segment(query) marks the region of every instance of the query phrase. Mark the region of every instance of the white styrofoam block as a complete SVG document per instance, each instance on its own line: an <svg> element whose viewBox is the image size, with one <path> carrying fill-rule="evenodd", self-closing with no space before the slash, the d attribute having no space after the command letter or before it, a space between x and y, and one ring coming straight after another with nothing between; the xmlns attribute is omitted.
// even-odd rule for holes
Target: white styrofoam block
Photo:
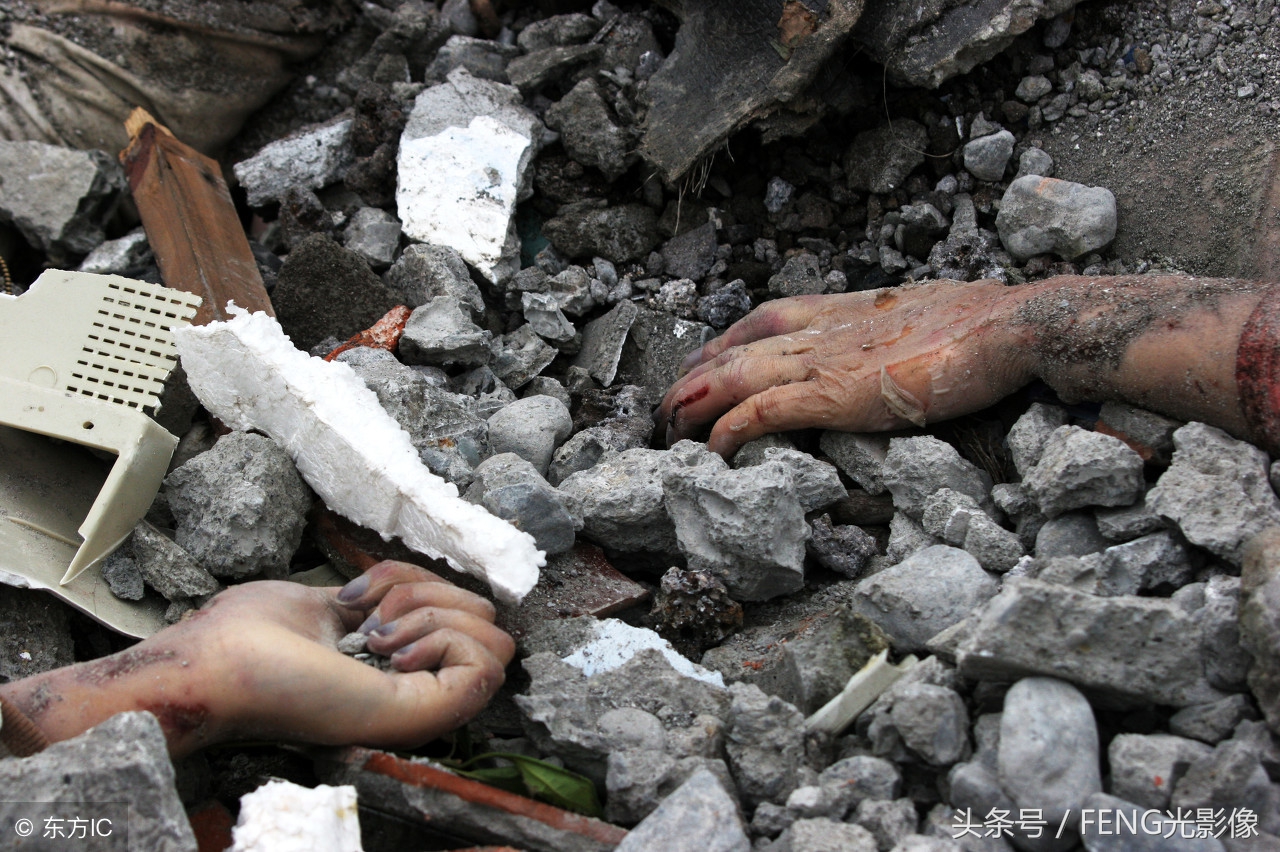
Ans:
<svg viewBox="0 0 1280 852"><path fill-rule="evenodd" d="M489 116L477 116L465 127L449 127L434 136L402 141L398 156L397 207L405 234L416 240L453 247L466 261L490 281L498 282L506 248L522 170L533 140Z"/></svg>
<svg viewBox="0 0 1280 852"><path fill-rule="evenodd" d="M653 631L646 628L636 627L616 619L603 619L595 627L595 638L563 660L579 669L588 677L620 667L641 650L657 649L680 674L724 688L725 684L721 673L709 670L692 662L675 650L673 646Z"/></svg>
<svg viewBox="0 0 1280 852"><path fill-rule="evenodd" d="M241 797L239 820L232 830L233 844L229 852L362 852L355 786L319 786L313 789L282 780L272 780Z"/></svg>
<svg viewBox="0 0 1280 852"><path fill-rule="evenodd" d="M456 487L431 473L422 463L406 432L383 410L376 397L346 364L308 356L294 347L273 317L229 305L230 320L175 330L175 341L192 390L208 410L232 428L262 430L290 453L302 476L331 509L387 537L397 536L411 548L488 581L498 599L518 603L536 583L545 558L530 535L457 496Z"/></svg>

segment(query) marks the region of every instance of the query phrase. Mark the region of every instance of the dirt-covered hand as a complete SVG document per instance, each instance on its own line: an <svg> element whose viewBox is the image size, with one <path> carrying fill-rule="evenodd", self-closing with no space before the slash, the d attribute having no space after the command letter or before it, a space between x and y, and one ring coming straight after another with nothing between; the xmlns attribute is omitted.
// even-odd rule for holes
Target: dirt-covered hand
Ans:
<svg viewBox="0 0 1280 852"><path fill-rule="evenodd" d="M853 431L876 431L919 425L981 409L1029 381L1031 358L1012 321L1022 297L1017 289L993 282L943 282L839 295L797 297L768 302L687 357L682 368L688 371L669 391L655 415L666 428L667 443L694 436L714 420L708 443L711 450L730 457L741 445L767 433L812 427Z"/></svg>

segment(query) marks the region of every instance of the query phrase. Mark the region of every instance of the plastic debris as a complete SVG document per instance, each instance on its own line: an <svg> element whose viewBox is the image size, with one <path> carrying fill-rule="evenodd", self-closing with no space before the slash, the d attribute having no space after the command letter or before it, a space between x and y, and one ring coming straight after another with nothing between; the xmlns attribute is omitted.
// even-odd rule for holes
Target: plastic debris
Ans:
<svg viewBox="0 0 1280 852"><path fill-rule="evenodd" d="M193 391L209 411L233 428L261 430L288 449L305 480L333 510L388 537L397 535L413 550L448 561L452 567L488 581L496 596L506 602L518 602L534 587L545 558L531 536L458 497L456 487L431 473L422 463L406 432L384 411L374 395L346 364L313 358L294 348L275 320L262 313L251 314L232 305L232 320L183 330L177 334L177 345Z"/></svg>

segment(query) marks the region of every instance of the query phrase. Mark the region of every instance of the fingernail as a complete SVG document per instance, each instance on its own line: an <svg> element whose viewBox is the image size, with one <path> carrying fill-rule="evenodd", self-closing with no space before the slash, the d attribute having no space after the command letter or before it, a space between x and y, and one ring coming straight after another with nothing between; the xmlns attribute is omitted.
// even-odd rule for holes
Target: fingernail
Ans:
<svg viewBox="0 0 1280 852"><path fill-rule="evenodd" d="M416 641L405 645L399 648L391 654L391 659L402 658L415 648Z"/></svg>
<svg viewBox="0 0 1280 852"><path fill-rule="evenodd" d="M703 348L701 346L690 352L682 361L679 368L682 373L690 370L700 362L702 357Z"/></svg>
<svg viewBox="0 0 1280 852"><path fill-rule="evenodd" d="M385 638L395 632L398 627L398 622L394 621L380 626L372 630L372 635Z"/></svg>
<svg viewBox="0 0 1280 852"><path fill-rule="evenodd" d="M369 575L365 573L343 586L337 596L338 601L342 603L350 603L358 599L367 592L370 584Z"/></svg>
<svg viewBox="0 0 1280 852"><path fill-rule="evenodd" d="M381 621L379 615L375 612L368 617L360 626L356 632L367 635L372 631L376 629L381 625Z"/></svg>
<svg viewBox="0 0 1280 852"><path fill-rule="evenodd" d="M665 432L664 438L667 448L671 447L675 441L676 437L676 432L673 426L667 426Z"/></svg>

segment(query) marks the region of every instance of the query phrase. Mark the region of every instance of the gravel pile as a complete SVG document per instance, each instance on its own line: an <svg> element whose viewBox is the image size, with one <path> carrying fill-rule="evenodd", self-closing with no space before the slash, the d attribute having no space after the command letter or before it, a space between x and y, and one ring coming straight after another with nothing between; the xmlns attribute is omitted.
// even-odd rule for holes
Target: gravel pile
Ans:
<svg viewBox="0 0 1280 852"><path fill-rule="evenodd" d="M1263 132L1280 118L1280 7L1273 2L1084 5L1035 26L990 62L931 91L895 86L857 57L831 69L799 137L778 122L738 135L674 187L651 179L639 156L648 81L661 67L679 22L656 5L600 3L570 15L511 10L497 39L483 39L466 3L376 2L334 48L349 64L322 63L242 135L233 170L256 217L251 239L283 327L297 346L323 356L398 303L413 309L397 354L359 347L340 354L408 433L424 464L471 500L530 533L550 556L589 542L654 592L653 605L618 616L673 643L619 654L611 668L583 664L613 633L588 620L549 621L521 638L524 676L504 703L521 725L491 713L479 728L592 778L606 794L607 818L636 828L624 848L806 850L1148 849L1081 819L1082 809L1151 808L1222 816L1249 810L1263 839L1172 838L1159 849L1250 850L1280 846L1279 624L1248 540L1280 519L1280 472L1262 451L1214 429L1115 404L1084 409L1020 397L990 416L890 437L811 433L763 438L727 462L693 441L655 450L651 413L685 354L770 298L871 289L932 278L1020 283L1062 273L1121 273L1194 266L1133 239L1126 223L1142 217L1086 171L1073 172L1050 153L1160 130L1132 124L1153 104L1185 90L1229 102L1233 132ZM322 559L304 533L314 496L270 438L236 433L220 438L197 416L148 521L103 569L117 596L164 595L174 620L229 582L309 568ZM87 256L82 269L157 277L140 231L106 243L75 217L98 216L116 166L85 155L85 199L59 222L31 222L28 240L51 255ZM921 659L837 736L805 724L872 658ZM41 169L44 151L0 146L0 168ZM27 234L12 197L0 204Z"/></svg>

